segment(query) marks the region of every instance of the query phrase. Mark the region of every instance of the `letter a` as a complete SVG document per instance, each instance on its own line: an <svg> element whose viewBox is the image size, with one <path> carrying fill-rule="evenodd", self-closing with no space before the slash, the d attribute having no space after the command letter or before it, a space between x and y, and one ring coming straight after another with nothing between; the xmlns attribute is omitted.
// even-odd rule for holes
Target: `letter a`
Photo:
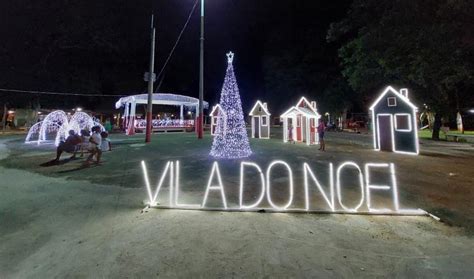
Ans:
<svg viewBox="0 0 474 279"><path fill-rule="evenodd" d="M224 205L224 209L227 209L227 204L221 177L219 169L218 164L217 162L214 162L212 169L211 174L209 178L204 198L203 202L201 207L204 208L207 202L208 195L210 190L220 190L223 204ZM219 184L218 186L211 186L214 175L214 173L217 173L217 176Z"/></svg>

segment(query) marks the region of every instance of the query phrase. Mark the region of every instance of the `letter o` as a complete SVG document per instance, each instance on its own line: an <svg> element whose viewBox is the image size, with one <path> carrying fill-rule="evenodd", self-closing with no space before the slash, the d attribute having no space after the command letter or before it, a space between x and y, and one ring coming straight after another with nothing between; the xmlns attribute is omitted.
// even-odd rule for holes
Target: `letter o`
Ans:
<svg viewBox="0 0 474 279"><path fill-rule="evenodd" d="M293 191L294 193L293 184L293 176L292 171L290 167L286 162L278 160L279 161L273 161L268 167L266 173L267 186L266 189L267 195L267 199L269 203L274 209L279 210L286 210L291 204L293 200ZM270 176L272 167L277 164L284 165L287 169L289 173L289 185L290 195L289 200L287 204L281 207L278 206L272 202L271 197L271 187Z"/></svg>
<svg viewBox="0 0 474 279"><path fill-rule="evenodd" d="M344 210L350 212L357 212L357 211L363 203L364 201L364 181L362 172L360 168L356 163L352 162L345 162L338 167L337 172L337 181L336 185L338 198L339 203ZM341 180L340 176L342 169L347 166L351 166L355 167L358 171L359 173L359 180L361 191L361 199L359 203L356 207L352 208L347 208L342 202L342 197L340 183L341 185L340 180Z"/></svg>

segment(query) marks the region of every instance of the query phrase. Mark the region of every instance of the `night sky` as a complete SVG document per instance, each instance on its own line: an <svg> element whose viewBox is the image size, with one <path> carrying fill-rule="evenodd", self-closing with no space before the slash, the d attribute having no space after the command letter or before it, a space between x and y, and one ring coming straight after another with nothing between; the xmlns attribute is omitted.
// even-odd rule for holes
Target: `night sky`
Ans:
<svg viewBox="0 0 474 279"><path fill-rule="evenodd" d="M96 94L134 94L146 92L147 84L143 80L143 74L148 68L150 41L149 27L151 13L155 14L155 24L157 31L155 72L159 72L196 0L162 1L126 1L122 0L82 1L55 0L39 1L17 0L0 2L0 30L3 41L0 47L0 87L27 90L51 91ZM324 89L327 76L340 74L337 46L326 43L327 31L330 23L340 20L346 13L351 1L231 0L206 0L205 41L205 100L213 104L218 101L227 63L225 53L231 49L235 54L234 65L245 112L258 98L266 101L277 110L283 109L303 94L318 101L318 92ZM198 97L199 58L199 9L198 5L166 70L160 92L169 92ZM312 59L306 63L315 71L315 79L321 80L311 93L292 88L291 81L282 79L277 86L288 89L274 93L269 81L283 69L271 66L273 61L284 56L289 52L312 53ZM16 93L14 102L52 108L73 107L80 105L90 109L111 109L117 98L105 97L59 97L28 95Z"/></svg>

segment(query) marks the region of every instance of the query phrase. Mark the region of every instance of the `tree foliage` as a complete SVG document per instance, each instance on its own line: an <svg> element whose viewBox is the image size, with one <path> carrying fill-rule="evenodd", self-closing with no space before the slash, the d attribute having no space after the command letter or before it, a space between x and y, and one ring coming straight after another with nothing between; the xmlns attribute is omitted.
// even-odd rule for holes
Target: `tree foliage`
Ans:
<svg viewBox="0 0 474 279"><path fill-rule="evenodd" d="M386 83L409 87L413 93L411 97L416 98L419 104L426 104L438 113L444 114L454 107L459 107L459 99L472 100L473 77L474 21L474 1L446 0L433 1L429 0L409 1L375 0L354 0L346 18L339 22L333 23L328 32L327 41L340 43L339 55L342 60L343 73L352 88L361 94L364 100L372 99Z"/></svg>
<svg viewBox="0 0 474 279"><path fill-rule="evenodd" d="M341 0L331 2L303 1L295 1L289 6L287 1L280 7L276 4L268 15L276 20L267 22L266 37L264 43L263 68L266 98L272 100L271 109L277 111L287 109L290 104L297 101L302 95L317 101L319 110L327 112L339 114L352 105L352 89L342 77L335 46L334 44L326 42L326 34L329 23L344 15L344 6L348 6L348 1Z"/></svg>

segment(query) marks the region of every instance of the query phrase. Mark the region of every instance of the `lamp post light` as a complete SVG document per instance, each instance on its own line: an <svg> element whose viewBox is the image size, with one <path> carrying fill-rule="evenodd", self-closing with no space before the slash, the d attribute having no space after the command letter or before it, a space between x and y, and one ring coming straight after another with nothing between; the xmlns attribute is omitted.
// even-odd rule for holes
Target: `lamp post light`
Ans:
<svg viewBox="0 0 474 279"><path fill-rule="evenodd" d="M326 112L325 115L328 119L328 123L332 123L330 121L330 113L328 112Z"/></svg>

